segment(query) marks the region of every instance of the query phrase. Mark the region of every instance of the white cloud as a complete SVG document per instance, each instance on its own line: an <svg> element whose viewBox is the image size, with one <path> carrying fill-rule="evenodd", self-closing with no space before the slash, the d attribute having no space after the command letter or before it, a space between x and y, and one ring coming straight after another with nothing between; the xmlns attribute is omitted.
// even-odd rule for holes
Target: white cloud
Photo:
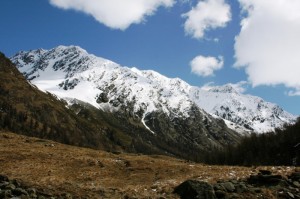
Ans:
<svg viewBox="0 0 300 199"><path fill-rule="evenodd" d="M190 62L190 64L192 73L197 74L197 75L206 77L207 76L212 76L214 75L214 71L219 70L223 67L224 62L223 61L223 57L219 56L218 58L212 57L205 57L200 55L196 57Z"/></svg>
<svg viewBox="0 0 300 199"><path fill-rule="evenodd" d="M288 91L287 94L289 96L300 96L300 88L296 88L296 89L292 91Z"/></svg>
<svg viewBox="0 0 300 199"><path fill-rule="evenodd" d="M231 20L231 15L230 6L223 0L206 0L204 1L199 1L195 8L194 6L189 12L188 12L182 15L183 17L187 18L186 23L185 21L184 27L186 34L190 35L196 39L200 39L204 37L206 31L211 29L215 29L219 27L225 27L227 23Z"/></svg>
<svg viewBox="0 0 300 199"><path fill-rule="evenodd" d="M266 85L277 85L282 84L290 88L294 88L296 91L290 91L288 95L300 95L300 11L300 0L274 0L270 1L256 0L239 0L240 3L246 15L241 24L241 33L236 37L235 46L235 54L236 60L235 67L240 68L245 68L249 80L253 86Z"/></svg>
<svg viewBox="0 0 300 199"><path fill-rule="evenodd" d="M94 17L97 21L111 28L124 30L128 28L132 24L138 24L144 21L146 16L153 15L157 9L161 6L166 7L172 7L176 0L50 0L50 3L53 5L63 9L72 9L83 12Z"/></svg>

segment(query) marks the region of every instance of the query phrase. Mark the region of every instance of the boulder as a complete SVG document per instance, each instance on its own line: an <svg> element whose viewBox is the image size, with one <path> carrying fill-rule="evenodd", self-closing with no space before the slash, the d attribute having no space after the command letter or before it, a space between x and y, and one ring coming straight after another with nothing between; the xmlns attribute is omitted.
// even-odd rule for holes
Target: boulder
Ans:
<svg viewBox="0 0 300 199"><path fill-rule="evenodd" d="M12 189L12 194L16 196L26 195L27 197L28 193L23 189L21 188L17 188L13 190Z"/></svg>
<svg viewBox="0 0 300 199"><path fill-rule="evenodd" d="M175 188L174 193L180 195L181 199L217 199L212 185L206 182L201 181L197 180L187 180Z"/></svg>
<svg viewBox="0 0 300 199"><path fill-rule="evenodd" d="M223 191L219 190L218 189L215 193L215 194L218 199L221 198L226 198L227 193Z"/></svg>
<svg viewBox="0 0 300 199"><path fill-rule="evenodd" d="M0 175L0 182L7 182L8 181L8 177L4 175Z"/></svg>
<svg viewBox="0 0 300 199"><path fill-rule="evenodd" d="M235 190L235 186L230 182L225 182L221 184L228 192L234 192Z"/></svg>
<svg viewBox="0 0 300 199"><path fill-rule="evenodd" d="M280 175L265 175L260 174L256 175L252 175L248 178L248 182L249 184L253 184L261 186L275 186L279 184L284 182L284 180L282 176Z"/></svg>
<svg viewBox="0 0 300 199"><path fill-rule="evenodd" d="M297 181L293 181L293 185L298 188L300 188L300 183Z"/></svg>

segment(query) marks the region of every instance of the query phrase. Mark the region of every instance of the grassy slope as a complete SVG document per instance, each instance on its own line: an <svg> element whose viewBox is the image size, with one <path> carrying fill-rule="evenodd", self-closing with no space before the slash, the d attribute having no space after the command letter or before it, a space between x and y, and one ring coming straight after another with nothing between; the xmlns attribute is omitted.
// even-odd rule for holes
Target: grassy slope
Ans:
<svg viewBox="0 0 300 199"><path fill-rule="evenodd" d="M151 156L127 154L116 154L95 150L65 145L51 141L28 137L6 132L0 132L0 169L1 173L7 175L11 178L15 178L21 180L24 184L41 189L45 189L49 192L55 193L68 192L76 196L86 198L127 198L157 198L161 197L168 198L179 198L172 193L174 187L187 179L193 178L205 180L211 182L223 179L238 179L248 177L251 173L255 173L262 168L217 166L209 166L163 156ZM292 170L288 167L269 167L276 173L285 175Z"/></svg>

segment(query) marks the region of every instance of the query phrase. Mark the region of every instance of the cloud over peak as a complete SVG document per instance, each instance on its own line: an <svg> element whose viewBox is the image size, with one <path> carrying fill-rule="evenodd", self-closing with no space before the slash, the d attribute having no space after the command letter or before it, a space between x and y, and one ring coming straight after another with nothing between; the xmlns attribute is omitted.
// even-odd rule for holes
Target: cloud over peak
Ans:
<svg viewBox="0 0 300 199"><path fill-rule="evenodd" d="M122 0L62 0L49 0L51 4L59 8L66 9L72 9L83 12L94 17L97 21L111 28L116 29L125 30L131 25L140 23L144 21L146 16L153 15L158 8L162 6L165 7L171 7L175 4L175 0Z"/></svg>
<svg viewBox="0 0 300 199"><path fill-rule="evenodd" d="M199 1L195 8L194 6L189 12L188 12L182 15L185 18L187 18L184 27L186 34L190 35L194 38L199 39L203 38L205 34L205 31L212 29L215 29L221 27L225 27L227 23L231 20L231 15L230 6L223 0L205 0L203 1Z"/></svg>
<svg viewBox="0 0 300 199"><path fill-rule="evenodd" d="M212 76L214 75L214 71L219 70L223 67L224 64L223 59L221 56L217 58L213 57L207 57L200 55L196 57L190 62L190 64L192 73L193 73L197 75L206 77L208 76Z"/></svg>

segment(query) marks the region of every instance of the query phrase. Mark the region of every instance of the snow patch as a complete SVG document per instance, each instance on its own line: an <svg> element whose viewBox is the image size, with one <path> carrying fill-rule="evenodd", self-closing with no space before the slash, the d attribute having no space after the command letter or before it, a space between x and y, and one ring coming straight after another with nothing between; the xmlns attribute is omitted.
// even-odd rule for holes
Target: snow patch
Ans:
<svg viewBox="0 0 300 199"><path fill-rule="evenodd" d="M151 130L146 124L144 119L145 119L146 114L144 113L142 118L141 121L143 125L144 125L146 129L150 131L151 133L155 135L156 133Z"/></svg>

